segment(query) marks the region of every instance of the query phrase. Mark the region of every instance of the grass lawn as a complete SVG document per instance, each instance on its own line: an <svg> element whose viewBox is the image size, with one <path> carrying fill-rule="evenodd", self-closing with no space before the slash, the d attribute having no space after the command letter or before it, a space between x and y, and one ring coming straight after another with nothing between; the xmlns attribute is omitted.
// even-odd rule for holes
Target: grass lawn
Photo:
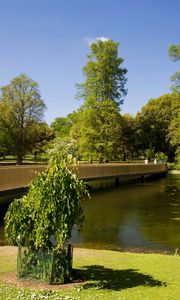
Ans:
<svg viewBox="0 0 180 300"><path fill-rule="evenodd" d="M0 247L0 300L19 300L23 299L27 300L34 299L39 300L43 299L66 300L94 299L113 300L117 299L122 300L180 300L180 256L172 256L157 254L148 254L126 253L102 250L74 249L74 268L83 280L82 282L57 286L52 286L30 282L17 280L15 276L16 268L16 247Z"/></svg>

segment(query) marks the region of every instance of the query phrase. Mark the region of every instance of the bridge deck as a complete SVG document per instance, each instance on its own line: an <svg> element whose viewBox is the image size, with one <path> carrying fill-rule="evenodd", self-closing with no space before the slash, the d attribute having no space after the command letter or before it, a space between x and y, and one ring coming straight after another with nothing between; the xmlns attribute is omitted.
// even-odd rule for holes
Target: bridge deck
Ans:
<svg viewBox="0 0 180 300"><path fill-rule="evenodd" d="M110 163L106 164L81 164L77 166L77 170L75 171L78 175L79 178L88 181L107 178L116 178L124 176L138 176L149 175L153 174L164 173L167 171L166 164L148 164L146 165L142 163ZM23 165L21 166L6 166L0 167L0 191L4 191L26 187L31 182L38 172L41 172L46 169L47 165Z"/></svg>

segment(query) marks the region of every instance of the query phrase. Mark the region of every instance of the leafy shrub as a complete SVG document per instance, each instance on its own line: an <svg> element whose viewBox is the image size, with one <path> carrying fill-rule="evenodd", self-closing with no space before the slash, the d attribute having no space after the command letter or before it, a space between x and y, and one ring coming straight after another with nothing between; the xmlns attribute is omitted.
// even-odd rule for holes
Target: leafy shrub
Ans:
<svg viewBox="0 0 180 300"><path fill-rule="evenodd" d="M72 166L68 167L72 162L71 158L67 159L58 154L53 156L47 169L36 177L30 185L28 194L22 198L14 200L9 207L5 217L5 237L10 244L21 246L26 246L28 249L28 253L42 253L46 252L59 253L59 256L57 256L56 263L60 263L61 257L67 243L67 241L71 236L72 228L76 225L81 227L83 220L82 200L88 193L85 185L83 181L79 180ZM53 279L58 277L56 275L52 275ZM62 275L64 279L66 276Z"/></svg>

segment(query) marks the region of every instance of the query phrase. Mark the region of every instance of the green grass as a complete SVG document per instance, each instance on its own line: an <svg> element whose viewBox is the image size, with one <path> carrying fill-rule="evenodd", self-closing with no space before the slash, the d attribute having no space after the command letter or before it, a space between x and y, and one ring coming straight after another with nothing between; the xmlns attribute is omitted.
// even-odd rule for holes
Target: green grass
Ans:
<svg viewBox="0 0 180 300"><path fill-rule="evenodd" d="M149 254L123 253L111 251L99 250L74 249L74 265L75 273L79 275L78 278L83 278L84 282L74 285L70 285L65 288L61 288L58 290L49 289L51 290L43 290L19 288L4 283L0 284L0 300L19 300L23 299L30 300L34 299L38 300L42 299L67 300L93 299L114 300L180 300L180 256L172 256L157 254ZM4 273L16 272L16 254L12 251L8 252L2 251L3 247L0 247L0 276Z"/></svg>

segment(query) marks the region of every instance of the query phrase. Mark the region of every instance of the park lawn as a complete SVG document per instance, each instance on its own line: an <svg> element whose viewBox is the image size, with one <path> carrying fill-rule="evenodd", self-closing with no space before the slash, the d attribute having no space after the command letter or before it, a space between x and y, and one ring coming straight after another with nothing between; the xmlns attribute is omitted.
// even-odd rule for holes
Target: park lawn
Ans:
<svg viewBox="0 0 180 300"><path fill-rule="evenodd" d="M174 256L158 254L125 253L119 252L102 250L74 249L74 267L76 275L83 280L82 282L57 286L52 286L32 284L27 289L27 281L24 288L20 287L21 281L15 280L11 285L11 278L15 278L16 266L16 247L0 247L0 300L17 300L22 299L29 300L33 299L40 300L42 299L67 300L93 299L114 300L118 299L123 300L180 300L180 256ZM3 281L6 277L6 282Z"/></svg>

